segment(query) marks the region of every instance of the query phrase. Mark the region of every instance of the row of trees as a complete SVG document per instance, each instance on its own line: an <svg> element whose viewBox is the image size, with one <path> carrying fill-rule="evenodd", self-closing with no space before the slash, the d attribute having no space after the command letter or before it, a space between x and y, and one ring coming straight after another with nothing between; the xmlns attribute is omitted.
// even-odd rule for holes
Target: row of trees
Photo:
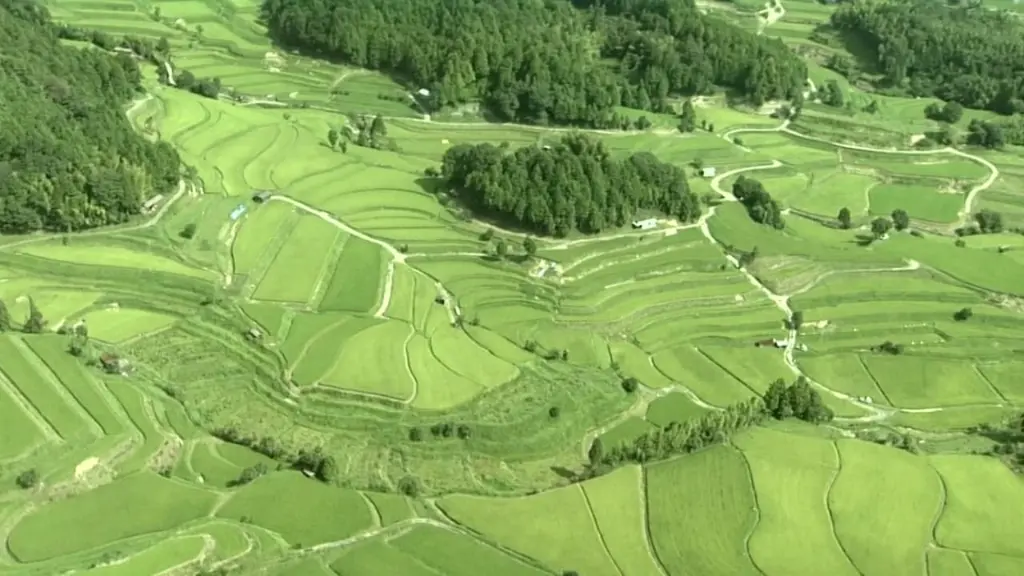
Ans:
<svg viewBox="0 0 1024 576"><path fill-rule="evenodd" d="M148 141L134 131L124 114L123 104L140 90L141 73L134 58L127 54L112 55L98 50L84 50L62 45L45 9L27 0L11 0L0 4L0 43L5 57L0 58L0 194L0 233L25 233L40 230L65 232L124 222L140 212L143 201L156 194L169 192L178 182L180 159L169 143Z"/></svg>
<svg viewBox="0 0 1024 576"><path fill-rule="evenodd" d="M612 158L602 142L582 134L569 134L553 146L519 148L512 153L491 144L454 146L445 153L440 174L451 191L466 206L476 211L514 222L519 226L542 234L563 236L574 230L595 233L610 227L625 226L640 211L656 211L686 221L694 220L701 215L700 200L690 191L683 169L662 162L648 152L639 153L622 160Z"/></svg>
<svg viewBox="0 0 1024 576"><path fill-rule="evenodd" d="M36 305L33 299L29 296L29 313L28 317L22 325L21 330L26 333L42 333L45 329L46 325L46 321L42 313ZM0 333L7 332L13 330L13 325L11 316L9 310L4 302L0 299Z"/></svg>
<svg viewBox="0 0 1024 576"><path fill-rule="evenodd" d="M834 12L830 20L832 27L874 52L873 66L880 69L890 86L905 90L915 96L934 96L972 108L986 109L1007 115L1024 111L1024 26L1015 15L982 7L951 6L947 3L928 0L898 0L889 2L856 2L843 5Z"/></svg>
<svg viewBox="0 0 1024 576"><path fill-rule="evenodd" d="M500 120L540 124L552 123L596 127L620 127L623 118L614 112L617 105L659 112L670 112L669 96L708 93L716 86L725 86L759 104L768 99L792 97L799 92L806 77L806 65L779 41L760 37L718 19L703 16L692 0L488 0L440 0L426 4L409 0L382 0L370 3L354 0L263 0L261 15L277 43L361 67L385 71L412 87L430 91L418 101L429 110L478 100Z"/></svg>
<svg viewBox="0 0 1024 576"><path fill-rule="evenodd" d="M227 442L244 446L298 470L311 472L320 480L326 483L334 483L339 477L339 468L334 457L323 452L322 448L318 446L310 450L304 448L295 453L291 453L281 446L277 440L271 437L253 437L242 435L236 428L219 428L210 432L216 437ZM250 481L256 477L250 477Z"/></svg>
<svg viewBox="0 0 1024 576"><path fill-rule="evenodd" d="M765 189L762 183L755 179L740 175L732 186L732 195L745 206L752 220L761 224L769 225L776 229L784 229L785 223L780 206Z"/></svg>

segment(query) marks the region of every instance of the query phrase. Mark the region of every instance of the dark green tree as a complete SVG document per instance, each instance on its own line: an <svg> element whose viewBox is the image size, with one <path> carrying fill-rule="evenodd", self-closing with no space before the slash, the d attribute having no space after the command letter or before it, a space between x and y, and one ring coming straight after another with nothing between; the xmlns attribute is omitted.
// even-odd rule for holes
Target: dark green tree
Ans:
<svg viewBox="0 0 1024 576"><path fill-rule="evenodd" d="M23 489L29 489L38 485L40 478L38 472L34 469L30 469L19 474L16 479L16 484Z"/></svg>
<svg viewBox="0 0 1024 576"><path fill-rule="evenodd" d="M891 215L892 221L894 228L898 231L906 230L910 225L910 218L908 213L902 209L895 209Z"/></svg>
<svg viewBox="0 0 1024 576"><path fill-rule="evenodd" d="M23 326L23 331L27 333L42 333L45 327L46 322L41 312L36 305L33 298L29 297L29 316L24 325Z"/></svg>
<svg viewBox="0 0 1024 576"><path fill-rule="evenodd" d="M850 229L852 221L850 210L846 207L842 207L837 215L837 219L842 229Z"/></svg>
<svg viewBox="0 0 1024 576"><path fill-rule="evenodd" d="M804 320L804 316L803 311L799 310L793 310L789 320L789 325L791 329L799 331L803 324Z"/></svg>
<svg viewBox="0 0 1024 576"><path fill-rule="evenodd" d="M685 133L694 132L697 122L696 112L690 99L687 99L683 104L679 118L680 122L678 127L680 131Z"/></svg>
<svg viewBox="0 0 1024 576"><path fill-rule="evenodd" d="M335 129L331 128L328 132L328 136L327 137L329 145L333 150L338 142L339 136L339 132Z"/></svg>
<svg viewBox="0 0 1024 576"><path fill-rule="evenodd" d="M875 238L880 238L889 232L892 227L892 223L888 218L880 217L872 221L871 230Z"/></svg>
<svg viewBox="0 0 1024 576"><path fill-rule="evenodd" d="M508 246L504 239L499 238L495 245L495 253L497 257L503 259L507 256L508 252Z"/></svg>
<svg viewBox="0 0 1024 576"><path fill-rule="evenodd" d="M319 460L315 473L318 479L326 483L333 483L338 479L339 469L336 461L333 456L328 455Z"/></svg>
<svg viewBox="0 0 1024 576"><path fill-rule="evenodd" d="M600 437L594 439L588 452L588 458L590 466L593 468L600 466L604 460L605 454L603 443Z"/></svg>
<svg viewBox="0 0 1024 576"><path fill-rule="evenodd" d="M4 332L9 331L12 329L11 319L9 311L4 302L0 299L0 332Z"/></svg>
<svg viewBox="0 0 1024 576"><path fill-rule="evenodd" d="M194 223L187 223L182 229L179 233L179 236L184 239L192 239L195 235L197 231L197 225Z"/></svg>
<svg viewBox="0 0 1024 576"><path fill-rule="evenodd" d="M382 138L387 136L387 128L384 120L382 116L376 115L373 120L370 129L370 133L373 138L376 139Z"/></svg>
<svg viewBox="0 0 1024 576"><path fill-rule="evenodd" d="M989 209L983 209L973 216L978 225L979 230L983 233L999 233L1003 231L1003 223L1001 214Z"/></svg>
<svg viewBox="0 0 1024 576"><path fill-rule="evenodd" d="M523 247L524 251L528 256L532 258L536 254L537 250L537 246L535 240L531 237L527 236L523 241Z"/></svg>

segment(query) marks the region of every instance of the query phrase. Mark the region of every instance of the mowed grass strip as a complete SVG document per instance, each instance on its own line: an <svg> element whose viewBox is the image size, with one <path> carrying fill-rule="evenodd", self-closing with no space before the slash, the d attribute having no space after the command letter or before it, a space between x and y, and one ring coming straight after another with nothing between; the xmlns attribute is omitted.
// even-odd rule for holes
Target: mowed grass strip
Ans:
<svg viewBox="0 0 1024 576"><path fill-rule="evenodd" d="M308 303L323 270L326 258L339 234L339 229L318 218L303 217L295 227L257 287L253 295L253 299L280 302Z"/></svg>
<svg viewBox="0 0 1024 576"><path fill-rule="evenodd" d="M147 471L124 477L90 491L62 500L50 503L34 511L14 526L8 539L8 550L20 562L35 562L88 550L135 536L169 530L210 513L216 500L216 495L203 489L165 478Z"/></svg>
<svg viewBox="0 0 1024 576"><path fill-rule="evenodd" d="M865 355L862 359L867 368L894 406L905 408L920 408L977 404L997 404L1000 399L970 363L933 357Z"/></svg>
<svg viewBox="0 0 1024 576"><path fill-rule="evenodd" d="M970 455L941 455L931 457L931 462L942 478L946 492L945 507L936 528L936 539L943 547L1024 557L1024 526L1019 517L1019 511L1024 509L1024 482L1000 461L992 458Z"/></svg>
<svg viewBox="0 0 1024 576"><path fill-rule="evenodd" d="M453 372L435 358L430 349L429 340L417 333L409 341L406 347L411 370L419 386L417 395L412 404L417 408L439 410L453 407L470 400L481 391L481 386Z"/></svg>
<svg viewBox="0 0 1024 576"><path fill-rule="evenodd" d="M828 499L837 536L851 560L863 574L920 574L925 572L923 552L931 538L931 524L937 513L941 499L939 477L925 459L897 449L855 440L837 440L840 457L840 470Z"/></svg>
<svg viewBox="0 0 1024 576"><path fill-rule="evenodd" d="M199 278L211 278L212 272L191 267L180 262L151 253L142 252L115 245L91 244L71 244L67 246L47 243L28 244L18 248L17 252L48 259L86 265L128 268L169 273Z"/></svg>
<svg viewBox="0 0 1024 576"><path fill-rule="evenodd" d="M420 526L394 539L389 543L394 547L418 559L438 573L447 576L476 576L482 573L504 576L544 576L548 572L529 565L469 536L433 526Z"/></svg>
<svg viewBox="0 0 1024 576"><path fill-rule="evenodd" d="M242 468L221 458L216 452L212 443L203 442L193 445L190 461L191 469L201 476L203 484L220 488L228 487L241 475Z"/></svg>
<svg viewBox="0 0 1024 576"><path fill-rule="evenodd" d="M385 255L379 246L357 237L347 237L340 257L336 263L326 290L319 306L320 310L335 311L370 312L376 307L380 297L380 289L383 282L382 275L385 270Z"/></svg>
<svg viewBox="0 0 1024 576"><path fill-rule="evenodd" d="M896 184L880 184L869 191L871 215L889 216L896 209L906 210L912 219L918 219L933 222L951 222L956 220L959 210L963 207L964 195L959 193L943 193L932 186Z"/></svg>
<svg viewBox="0 0 1024 576"><path fill-rule="evenodd" d="M8 393L4 386L0 384L0 461L21 454L33 446L37 445L42 439L42 433L32 420Z"/></svg>
<svg viewBox="0 0 1024 576"><path fill-rule="evenodd" d="M100 385L78 360L67 352L65 339L56 335L46 335L27 339L26 343L54 374L71 394L98 424L107 436L124 432L127 426L116 416L110 404L101 392Z"/></svg>
<svg viewBox="0 0 1024 576"><path fill-rule="evenodd" d="M295 209L283 203L272 202L251 209L242 223L232 246L232 256L234 260L234 270L236 274L250 274L260 266L269 248L281 234L288 234L288 229L283 225L295 214ZM273 257L273 253L268 256Z"/></svg>
<svg viewBox="0 0 1024 576"><path fill-rule="evenodd" d="M336 361L322 376L324 385L382 395L402 400L410 398L414 391L414 384L406 368L404 344L411 331L410 325L395 321L377 322L343 339L335 338L333 329L326 337L341 347L340 354L336 352L332 356ZM347 324L369 321L365 319L357 319Z"/></svg>
<svg viewBox="0 0 1024 576"><path fill-rule="evenodd" d="M325 379L330 380L330 373L338 368L345 348L351 341L358 341L357 335L379 324L379 320L369 317L347 317L324 331L308 342L304 355L294 368L293 379L298 385L310 385ZM356 364L345 366L354 370L358 367L371 371L382 368L360 358ZM343 377L342 382L350 382L353 376L342 371ZM403 340L392 342L392 346L400 348ZM393 369L396 367L389 366L382 369Z"/></svg>
<svg viewBox="0 0 1024 576"><path fill-rule="evenodd" d="M649 404L645 420L656 426L663 427L673 422L683 422L701 417L707 413L706 409L694 403L686 394L679 392L673 392L656 399Z"/></svg>
<svg viewBox="0 0 1024 576"><path fill-rule="evenodd" d="M43 376L39 373L25 357L20 347L11 340L17 336L0 336L0 369L22 394L64 440L73 440L89 436L89 430L86 422Z"/></svg>
<svg viewBox="0 0 1024 576"><path fill-rule="evenodd" d="M469 527L492 541L532 557L557 572L572 570L591 576L617 576L619 572L605 550L580 486L572 485L530 496L515 498L492 498L458 495L443 498L438 503L445 512L459 523Z"/></svg>
<svg viewBox="0 0 1024 576"><path fill-rule="evenodd" d="M831 441L823 439L766 429L756 429L735 437L734 442L748 460L753 477L760 517L757 527L749 541L750 552L759 567L767 574L827 574L831 576L856 576L858 572L845 555L832 529L826 498L839 466L837 454Z"/></svg>
<svg viewBox="0 0 1024 576"><path fill-rule="evenodd" d="M144 574L160 574L170 569L198 558L204 548L204 537L197 535L193 535L162 541L154 546L121 562L88 570L81 574L88 576L136 576Z"/></svg>
<svg viewBox="0 0 1024 576"><path fill-rule="evenodd" d="M661 576L661 571L652 556L652 551L648 542L644 511L645 502L642 490L642 468L638 466L625 466L606 475L587 481L582 485L604 543L622 574L633 576Z"/></svg>
<svg viewBox="0 0 1024 576"><path fill-rule="evenodd" d="M107 342L118 343L140 335L154 332L170 326L176 321L174 317L145 310L118 308L93 311L85 315L84 319L88 328L90 337Z"/></svg>
<svg viewBox="0 0 1024 576"><path fill-rule="evenodd" d="M676 576L755 576L759 574L745 551L744 543L756 520L754 493L743 456L734 448L720 445L704 451L649 466L647 473L648 522L652 540L658 557L669 574Z"/></svg>
<svg viewBox="0 0 1024 576"><path fill-rule="evenodd" d="M219 517L235 520L247 518L248 522L277 533L292 545L306 547L347 538L372 525L372 515L366 503L358 492L329 486L294 471L282 471L266 475L240 489L217 513Z"/></svg>
<svg viewBox="0 0 1024 576"><path fill-rule="evenodd" d="M159 450L164 441L164 437L158 430L151 416L142 393L130 383L119 381L108 381L107 386L123 407L135 426L143 436L144 441L142 446L136 448L130 457L119 464L117 468L119 472L129 472L137 470L145 466L151 456Z"/></svg>
<svg viewBox="0 0 1024 576"><path fill-rule="evenodd" d="M331 564L332 572L323 572L324 575L365 576L377 576L385 574L396 576L447 576L432 569L418 559L381 540L373 540L367 543L354 546ZM318 572L300 572L296 570L294 576L303 576L321 574ZM287 576L292 576L290 571Z"/></svg>
<svg viewBox="0 0 1024 576"><path fill-rule="evenodd" d="M436 331L430 339L431 350L436 358L454 372L486 388L493 387L512 379L517 375L518 371L512 364L498 357L479 345L463 331L456 328L448 329L443 328Z"/></svg>
<svg viewBox="0 0 1024 576"><path fill-rule="evenodd" d="M686 345L657 353L653 357L654 366L672 380L688 388L704 401L717 406L727 406L746 399L754 395L753 391L742 382L728 373L693 347Z"/></svg>

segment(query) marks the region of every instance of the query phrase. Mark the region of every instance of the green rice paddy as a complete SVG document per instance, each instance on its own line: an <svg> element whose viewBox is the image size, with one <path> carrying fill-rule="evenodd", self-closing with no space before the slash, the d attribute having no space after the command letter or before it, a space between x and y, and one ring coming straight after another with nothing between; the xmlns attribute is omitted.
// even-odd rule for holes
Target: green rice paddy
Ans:
<svg viewBox="0 0 1024 576"><path fill-rule="evenodd" d="M572 571L589 576L1017 575L1024 569L1024 548L1015 513L1024 503L1024 484L1000 459L976 454L992 447L970 427L1021 412L1024 393L1016 351L1024 345L1024 243L1017 234L974 236L958 247L951 231L980 208L998 209L1011 222L1024 221L1024 167L1019 150L973 155L908 150L910 137L933 128L922 112L929 101L892 98L846 86L854 103L878 102L875 115L809 103L799 121L789 124L711 96L696 109L718 132L677 136L672 116L658 117L655 131L594 134L617 156L645 150L688 171L698 159L720 177L689 177L693 191L718 198L741 174L759 179L787 213L782 231L759 226L738 203L720 201L703 223L538 241L538 256L524 261L483 257L498 238L520 251L520 236L467 219L440 203L422 174L458 144L542 145L561 136L551 129L483 123L448 110L428 120L402 101L407 89L383 75L309 59L272 46L258 21L259 2L152 2L55 0L48 7L60 21L117 34L169 39L176 64L263 103L215 101L155 83L155 72L144 64L149 92L131 112L134 123L173 145L196 174L153 220L80 235L10 238L0 244L0 294L13 323L0 344L0 576L79 573L101 576L213 573L319 576L558 575ZM714 447L666 461L628 466L575 483L593 437L610 447L764 393L773 380L812 379L838 417L829 428L786 422L748 430ZM212 437L228 430L255 444L270 442L290 454L316 449L335 458L338 480L325 484L256 451ZM360 114L382 114L398 150L327 146L327 131ZM783 18L763 31L793 47L817 47L810 34L832 8L809 0L789 0ZM753 31L761 3L709 3L707 9ZM870 221L906 209L914 229L870 239ZM908 433L922 454L855 439L865 431ZM804 312L797 348L788 352L754 342L793 336L784 324L790 309ZM132 365L126 376L106 373L98 361L102 353L118 354ZM46 319L45 334L20 334L33 303ZM819 84L835 76L810 57L810 79ZM742 270L726 259L757 248L757 258ZM84 328L89 346L74 357L71 332ZM27 469L39 473L34 487L20 490L14 480ZM885 340L904 346L899 356L873 350ZM834 226L841 208L851 211L851 230ZM256 189L275 193L268 203L251 200ZM247 484L238 481L246 469L265 472ZM965 323L952 316L966 306L974 313ZM234 223L228 215L240 203L247 211ZM178 234L195 223L191 240Z"/></svg>

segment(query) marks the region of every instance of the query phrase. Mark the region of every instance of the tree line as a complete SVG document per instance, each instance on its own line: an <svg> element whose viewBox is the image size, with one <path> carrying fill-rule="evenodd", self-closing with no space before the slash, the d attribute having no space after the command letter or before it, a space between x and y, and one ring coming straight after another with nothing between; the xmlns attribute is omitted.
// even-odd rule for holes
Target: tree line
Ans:
<svg viewBox="0 0 1024 576"><path fill-rule="evenodd" d="M1015 15L978 6L951 6L947 3L928 0L896 0L884 2L856 2L842 5L831 16L829 25L846 37L873 51L874 61L869 64L883 72L887 85L915 96L933 96L971 108L986 109L1006 115L1024 111L1024 27Z"/></svg>
<svg viewBox="0 0 1024 576"><path fill-rule="evenodd" d="M60 44L58 31L45 8L28 0L5 0L0 3L0 44L4 47L0 65L0 161L0 232L10 235L41 230L56 231L79 230L124 222L141 211L142 204L152 195L170 192L178 182L180 161L176 152L167 142L150 142L134 131L125 115L124 104L140 91L141 74L135 59L129 54L112 55L95 49L80 49Z"/></svg>
<svg viewBox="0 0 1024 576"><path fill-rule="evenodd" d="M448 188L464 205L478 212L513 221L519 226L542 234L564 236L574 229L592 234L611 227L625 226L640 211L656 211L686 221L696 219L701 213L699 198L690 191L683 169L660 161L650 153L641 152L622 160L612 158L602 142L582 134L568 134L553 146L526 146L510 152L505 148L488 144L455 146L445 152L440 174Z"/></svg>
<svg viewBox="0 0 1024 576"><path fill-rule="evenodd" d="M261 14L274 41L284 46L360 67L383 71L411 88L429 90L419 103L429 110L478 101L499 120L536 124L559 124L595 127L620 127L624 118L614 110L618 105L658 112L670 111L670 96L705 93L722 86L758 105L768 99L798 97L806 77L806 65L780 41L758 36L700 12L692 0L441 0L425 3L408 0L382 0L370 3L357 0L263 0Z"/></svg>
<svg viewBox="0 0 1024 576"><path fill-rule="evenodd" d="M810 386L807 380L801 377L788 386L781 378L773 382L763 396L741 401L722 410L709 412L697 418L680 422L674 421L663 427L644 433L632 441L609 448L604 445L600 438L595 439L589 450L587 467L577 480L584 480L604 473L622 464L652 462L695 451L725 442L734 434L763 423L768 418L778 419L796 418L816 424L830 422L834 417L833 411L825 405L819 392Z"/></svg>
<svg viewBox="0 0 1024 576"><path fill-rule="evenodd" d="M321 447L317 446L311 449L301 449L296 453L292 453L287 450L273 437L254 437L242 435L236 428L221 428L211 431L212 435L224 441L246 447L297 470L311 473L319 480L326 483L333 483L337 481L340 471L334 457L323 452ZM265 468L246 471L234 482L238 484L248 483L266 472Z"/></svg>

